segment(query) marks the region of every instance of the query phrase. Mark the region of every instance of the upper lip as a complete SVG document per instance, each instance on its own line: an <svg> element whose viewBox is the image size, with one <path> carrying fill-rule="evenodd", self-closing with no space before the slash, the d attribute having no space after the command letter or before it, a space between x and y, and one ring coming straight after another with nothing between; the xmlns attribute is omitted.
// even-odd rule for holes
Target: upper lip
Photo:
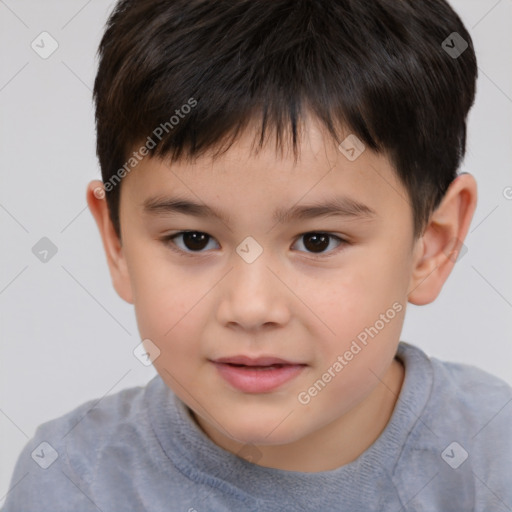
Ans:
<svg viewBox="0 0 512 512"><path fill-rule="evenodd" d="M283 365L298 365L303 364L285 360L277 357L271 356L262 356L254 358L249 357L244 355L238 355L236 356L219 358L212 361L216 363L233 364L252 366L260 366Z"/></svg>

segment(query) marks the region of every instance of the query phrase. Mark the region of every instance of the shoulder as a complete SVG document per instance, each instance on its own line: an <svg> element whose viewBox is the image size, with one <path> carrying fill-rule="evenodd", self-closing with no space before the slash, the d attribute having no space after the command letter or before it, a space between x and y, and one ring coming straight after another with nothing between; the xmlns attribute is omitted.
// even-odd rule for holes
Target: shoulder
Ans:
<svg viewBox="0 0 512 512"><path fill-rule="evenodd" d="M501 379L481 369L471 365L441 361L431 357L434 379L430 404L431 408L442 408L448 418L458 419L464 419L466 428L473 428L479 430L488 426L492 429L498 429L506 423L508 432L506 437L510 439L510 420L512 416L512 387ZM492 419L496 420L492 426Z"/></svg>
<svg viewBox="0 0 512 512"><path fill-rule="evenodd" d="M434 357L429 357L419 348L402 342L399 351L406 363L406 372L416 373L408 379L412 386L425 388L426 402L422 415L423 419L428 418L434 423L448 424L452 420L465 420L464 429L481 428L491 416L503 414L502 418L510 418L512 414L512 387L505 381L475 366L466 364L442 361ZM449 424L452 429L459 422Z"/></svg>
<svg viewBox="0 0 512 512"><path fill-rule="evenodd" d="M425 500L436 504L438 510L503 510L503 503L512 503L512 492L509 481L512 468L512 387L500 378L471 365L441 361L427 356L419 349L409 346L408 351L414 351L413 357L423 358L422 365L412 365L411 371L419 371L414 378L415 384L425 382L427 398L420 414L415 418L398 463L395 475L403 487L426 486L421 494ZM410 495L406 493L406 501L414 496Z"/></svg>
<svg viewBox="0 0 512 512"><path fill-rule="evenodd" d="M144 428L144 399L145 387L140 386L126 389L114 394L87 401L66 414L40 425L33 436L27 443L18 458L5 504L4 512L15 510L39 511L52 510L98 510L90 498L90 487L94 479L95 467L103 451L115 440L129 432L132 437L136 431ZM42 495L51 497L47 509L41 499Z"/></svg>
<svg viewBox="0 0 512 512"><path fill-rule="evenodd" d="M63 461L70 464L74 470L79 471L80 478L86 481L90 478L87 470L92 467L102 449L125 431L131 429L135 426L142 426L140 419L145 416L144 394L146 388L141 386L124 389L114 394L93 399L86 402L62 416L47 422L39 426L33 439L34 443L44 439L53 443L62 450Z"/></svg>

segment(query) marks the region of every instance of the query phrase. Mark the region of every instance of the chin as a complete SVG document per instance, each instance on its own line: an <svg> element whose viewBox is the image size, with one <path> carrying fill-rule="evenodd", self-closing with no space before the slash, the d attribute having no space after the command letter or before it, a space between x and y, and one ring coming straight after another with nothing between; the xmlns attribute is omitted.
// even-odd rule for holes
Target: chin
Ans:
<svg viewBox="0 0 512 512"><path fill-rule="evenodd" d="M235 441L245 444L264 446L285 445L299 440L307 434L304 430L304 424L298 429L291 422L292 413L290 416L290 422L282 416L269 418L252 418L248 421L247 417L234 424L237 419L231 418L231 426L226 425L231 435Z"/></svg>

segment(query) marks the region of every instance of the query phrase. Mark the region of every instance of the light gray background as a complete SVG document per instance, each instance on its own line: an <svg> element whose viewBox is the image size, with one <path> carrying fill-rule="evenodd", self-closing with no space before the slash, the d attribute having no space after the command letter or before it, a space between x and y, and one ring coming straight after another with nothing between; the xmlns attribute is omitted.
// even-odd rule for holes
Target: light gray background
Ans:
<svg viewBox="0 0 512 512"><path fill-rule="evenodd" d="M146 383L156 372L142 365L131 353L140 342L132 306L122 301L112 287L99 234L85 201L86 183L101 176L95 154L94 116L91 92L97 64L95 54L112 2L97 0L50 1L0 0L0 102L1 114L0 136L1 158L0 217L3 247L0 271L1 356L0 363L0 506L3 502L17 456L38 425L67 412L87 400L97 399L125 388ZM479 68L476 103L469 117L468 150L462 169L475 175L479 186L479 203L465 244L469 251L460 259L436 303L421 307L409 306L402 339L413 342L430 354L443 359L474 364L512 383L512 139L512 0L458 0L451 2L470 31L475 44ZM32 51L31 42L43 31L48 31L60 46L46 61ZM47 237L58 247L58 253L45 264L35 257L31 248L43 237Z"/></svg>

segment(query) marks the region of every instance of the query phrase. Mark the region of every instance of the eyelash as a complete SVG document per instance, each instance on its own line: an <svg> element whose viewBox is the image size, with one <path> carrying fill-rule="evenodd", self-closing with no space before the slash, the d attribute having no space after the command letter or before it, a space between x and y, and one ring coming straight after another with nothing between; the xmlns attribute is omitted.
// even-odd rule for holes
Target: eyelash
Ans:
<svg viewBox="0 0 512 512"><path fill-rule="evenodd" d="M177 247L173 239L187 233L194 233L203 234L210 238L208 241L215 239L206 233L199 231L190 230L188 231L182 231L166 236L161 239L165 246L179 255L187 257L195 257L204 253L206 251L185 251ZM325 235L332 239L336 239L339 243L338 247L326 253L307 253L314 259L327 258L339 252L344 246L350 243L348 241L336 235L327 232L317 231L309 231L298 236L295 242L307 235Z"/></svg>

